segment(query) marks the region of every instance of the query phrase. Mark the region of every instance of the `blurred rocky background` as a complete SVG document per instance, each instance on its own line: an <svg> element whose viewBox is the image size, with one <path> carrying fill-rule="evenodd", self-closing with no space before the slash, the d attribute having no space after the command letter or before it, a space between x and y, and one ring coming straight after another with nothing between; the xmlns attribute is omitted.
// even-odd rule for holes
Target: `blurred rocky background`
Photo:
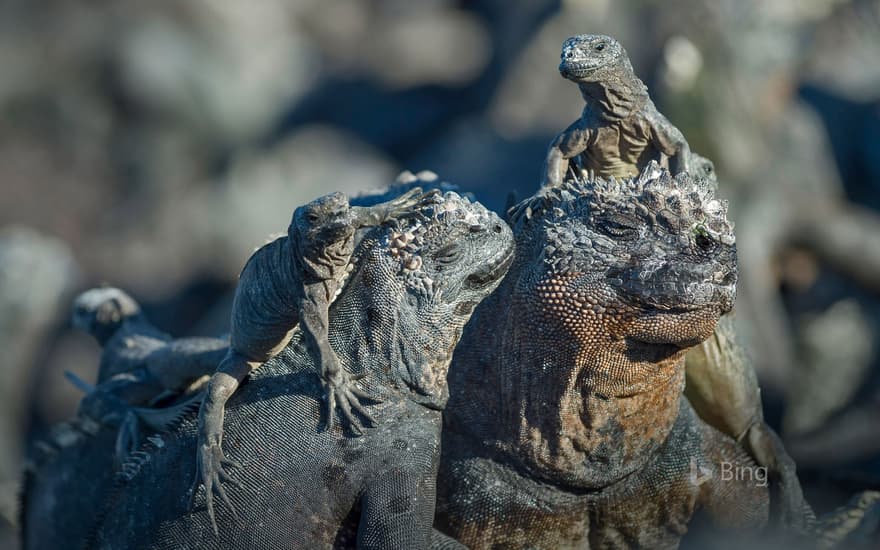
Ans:
<svg viewBox="0 0 880 550"><path fill-rule="evenodd" d="M61 375L67 369L88 380L95 375L99 347L68 326L70 299L78 290L108 282L136 295L155 324L176 336L214 334L225 330L229 293L246 258L270 234L285 230L293 207L331 190L355 193L386 185L401 169L431 169L500 210L512 190L523 199L535 190L546 146L583 108L577 89L556 73L562 39L583 32L612 34L624 44L658 105L687 136L693 149L713 159L737 225L742 274L737 316L762 380L767 417L786 437L814 505L831 505L856 488L880 488L880 220L880 0L405 0L119 1L9 0L0 3L0 350L0 547L13 547L17 480L25 447L53 423L73 414L80 395Z"/></svg>

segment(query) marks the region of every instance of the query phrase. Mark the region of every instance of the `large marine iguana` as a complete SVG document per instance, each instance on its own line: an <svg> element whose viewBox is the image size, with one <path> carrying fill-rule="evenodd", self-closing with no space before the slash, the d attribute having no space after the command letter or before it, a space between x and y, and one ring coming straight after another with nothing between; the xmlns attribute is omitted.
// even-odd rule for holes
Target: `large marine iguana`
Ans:
<svg viewBox="0 0 880 550"><path fill-rule="evenodd" d="M578 35L569 38L563 43L559 68L561 75L577 84L586 103L581 117L555 138L548 151L544 174L544 185L559 185L570 169L578 178L609 177L631 177L638 174L651 160L668 165L672 174L689 169L692 176L705 178L717 189L717 177L712 162L692 151L681 132L660 113L652 102L642 81L636 76L623 46L612 37L600 35ZM779 497L779 518L784 525L801 528L811 519L806 507L794 464L779 438L764 422L759 389L752 364L737 342L732 319L726 318L720 321L718 332L687 356L687 395L699 415L715 427L736 438L760 465L768 468L774 481L774 491Z"/></svg>
<svg viewBox="0 0 880 550"><path fill-rule="evenodd" d="M702 421L682 396L685 354L690 346L700 347L699 362L702 404L720 408L708 419L729 433L752 420L752 394L741 395L742 383L727 388L728 379L754 376L732 337L729 318L723 315L733 304L735 266L732 227L725 219L726 205L714 198L713 183L681 173L674 179L654 163L637 180L576 182L542 190L512 210L518 257L499 289L478 307L456 351L450 371L450 402L445 416L436 526L472 548L675 547L695 511L701 510L720 527L757 531L766 522L769 502L766 474L734 439ZM786 535L821 540L823 547L875 537L878 493L867 491L816 525L808 505L800 499L803 523ZM776 439L752 445L762 449L781 444L767 427L749 432ZM719 316L725 327L712 333Z"/></svg>
<svg viewBox="0 0 880 550"><path fill-rule="evenodd" d="M450 375L451 397L444 429L444 452L439 482L438 526L471 548L650 547L674 547L697 508L704 508L722 528L761 528L768 515L768 489L753 482L721 480L722 464L743 470L757 467L735 441L700 421L684 396L684 353L711 335L719 318L732 307L735 293L736 263L734 239L723 202L716 200L708 184L683 173L674 178L652 163L638 179L579 181L545 189L516 208L517 259L498 291L480 306L455 355Z"/></svg>
<svg viewBox="0 0 880 550"><path fill-rule="evenodd" d="M421 208L423 220L409 219L398 228L378 227L366 234L354 252L354 268L330 312L330 340L344 367L353 374L370 373L361 381L367 391L383 399L367 409L380 423L359 438L345 437L341 430L320 430L322 389L300 330L295 330L287 347L252 375L227 404L225 447L231 458L241 462L241 486L224 491L241 515L241 522L234 522L228 506L217 509L222 528L216 536L206 506L187 511L190 460L196 445L197 423L191 418L140 453L135 467L118 476L113 493L99 497L102 507L88 542L99 547L300 547L357 546L391 548L427 547L434 508L434 486L440 451L441 412L447 400L446 371L461 330L477 303L495 288L512 261L513 237L506 224L478 204L447 192L432 205ZM28 514L39 518L39 507Z"/></svg>
<svg viewBox="0 0 880 550"><path fill-rule="evenodd" d="M208 511L213 518L212 493L224 494L221 482L230 477L223 467L236 465L224 456L222 449L224 406L244 378L287 346L294 329L298 327L309 351L313 355L327 395L327 430L332 429L337 405L355 434L362 433L352 411L356 411L372 426L375 422L358 400L371 397L355 385L356 380L342 367L328 340L328 309L353 266L350 262L359 230L397 221L399 217L418 214L420 206L433 200L434 192L424 193L417 187L387 202L366 207L350 206L347 196L338 192L328 194L299 207L294 211L287 235L278 238L258 249L247 262L240 275L232 306L230 344L228 352L209 381L200 413L200 442L197 455L197 475L192 492L203 483L208 497Z"/></svg>

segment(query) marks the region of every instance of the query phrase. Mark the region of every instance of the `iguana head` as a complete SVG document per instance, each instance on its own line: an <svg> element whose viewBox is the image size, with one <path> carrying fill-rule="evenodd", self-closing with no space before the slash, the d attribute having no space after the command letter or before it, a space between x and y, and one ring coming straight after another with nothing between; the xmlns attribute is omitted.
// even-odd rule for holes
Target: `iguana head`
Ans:
<svg viewBox="0 0 880 550"><path fill-rule="evenodd" d="M700 177L704 178L717 190L717 175L714 164L711 160L692 151L690 153L690 170L695 177Z"/></svg>
<svg viewBox="0 0 880 550"><path fill-rule="evenodd" d="M349 202L348 197L340 192L334 192L322 196L306 204L299 207L294 211L289 231L292 239L307 244L311 247L322 247L327 244L339 241L354 231L351 225Z"/></svg>
<svg viewBox="0 0 880 550"><path fill-rule="evenodd" d="M626 52L620 43L609 36L584 34L570 37L563 44L559 69L562 76L575 82L605 82L617 77L634 74Z"/></svg>
<svg viewBox="0 0 880 550"><path fill-rule="evenodd" d="M408 391L410 398L431 408L443 408L448 396L446 377L453 350L464 326L477 304L495 289L512 262L514 243L511 230L498 216L479 204L448 191L420 210L420 215L400 221L396 227L380 227L365 236L356 253L358 266L337 303L335 317L350 307L357 307L362 313L363 321L350 323L359 330L366 330L363 335L352 334L351 338L363 338L368 342L359 346L372 349L380 345L384 350L371 356L387 362L392 385ZM349 306L350 290L364 288L355 306Z"/></svg>
<svg viewBox="0 0 880 550"><path fill-rule="evenodd" d="M74 301L71 322L74 327L82 330L93 336L103 345L124 322L141 314L141 309L138 303L129 295L120 289L113 287L101 287L91 289L80 294Z"/></svg>
<svg viewBox="0 0 880 550"><path fill-rule="evenodd" d="M635 363L653 363L681 353L686 348L697 344L712 333L719 317L733 307L737 275L735 241L731 224L726 218L726 203L715 198L710 183L681 174L675 178L652 162L637 179L621 181L607 180L569 182L560 188L550 188L517 208L530 212L530 218L521 230L531 234L527 240L540 256L525 277L523 292L533 301L549 324L566 333L581 350L616 349ZM614 382L618 390L635 381L632 370L625 379Z"/></svg>

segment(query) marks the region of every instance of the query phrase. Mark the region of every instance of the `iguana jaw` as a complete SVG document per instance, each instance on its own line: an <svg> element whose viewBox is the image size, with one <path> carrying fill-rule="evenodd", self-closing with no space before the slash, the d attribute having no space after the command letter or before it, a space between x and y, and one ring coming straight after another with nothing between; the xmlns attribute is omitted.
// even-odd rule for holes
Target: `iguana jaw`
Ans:
<svg viewBox="0 0 880 550"><path fill-rule="evenodd" d="M487 263L483 269L473 273L466 278L466 285L471 288L481 288L496 283L508 270L512 264L514 259L514 254L512 246L510 249L500 251L498 255Z"/></svg>
<svg viewBox="0 0 880 550"><path fill-rule="evenodd" d="M565 78L576 82L585 81L589 75L596 72L601 66L585 62L578 63L564 62L560 64L559 69L560 74Z"/></svg>

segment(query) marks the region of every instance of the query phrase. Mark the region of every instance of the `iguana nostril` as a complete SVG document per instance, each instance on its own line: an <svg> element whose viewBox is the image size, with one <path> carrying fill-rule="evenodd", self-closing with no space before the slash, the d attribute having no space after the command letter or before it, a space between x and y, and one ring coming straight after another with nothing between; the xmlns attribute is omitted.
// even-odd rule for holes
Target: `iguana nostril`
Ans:
<svg viewBox="0 0 880 550"><path fill-rule="evenodd" d="M499 224L495 224L493 227L493 232L497 234L498 234L502 233L503 229L501 225Z"/></svg>

